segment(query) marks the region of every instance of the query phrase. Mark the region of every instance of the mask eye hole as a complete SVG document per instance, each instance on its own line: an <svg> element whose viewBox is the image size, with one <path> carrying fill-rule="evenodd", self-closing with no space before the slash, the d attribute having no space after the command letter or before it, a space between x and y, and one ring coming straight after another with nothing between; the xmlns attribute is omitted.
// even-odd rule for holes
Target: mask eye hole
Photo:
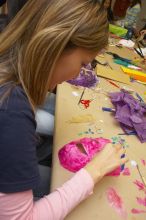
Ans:
<svg viewBox="0 0 146 220"><path fill-rule="evenodd" d="M76 145L77 147L80 151L82 153L87 155L86 151L85 151L84 147L81 143L77 143Z"/></svg>

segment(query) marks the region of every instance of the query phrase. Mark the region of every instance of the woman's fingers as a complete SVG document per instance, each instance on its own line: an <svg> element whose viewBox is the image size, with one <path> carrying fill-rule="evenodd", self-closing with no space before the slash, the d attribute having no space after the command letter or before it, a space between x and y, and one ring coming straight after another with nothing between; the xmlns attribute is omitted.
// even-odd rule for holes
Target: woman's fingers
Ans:
<svg viewBox="0 0 146 220"><path fill-rule="evenodd" d="M126 149L123 148L118 151L119 156L120 156L126 153Z"/></svg>
<svg viewBox="0 0 146 220"><path fill-rule="evenodd" d="M115 145L114 147L117 152L121 149L122 149L122 146L120 145Z"/></svg>
<svg viewBox="0 0 146 220"><path fill-rule="evenodd" d="M129 161L128 157L127 157L120 159L120 165L127 163Z"/></svg>

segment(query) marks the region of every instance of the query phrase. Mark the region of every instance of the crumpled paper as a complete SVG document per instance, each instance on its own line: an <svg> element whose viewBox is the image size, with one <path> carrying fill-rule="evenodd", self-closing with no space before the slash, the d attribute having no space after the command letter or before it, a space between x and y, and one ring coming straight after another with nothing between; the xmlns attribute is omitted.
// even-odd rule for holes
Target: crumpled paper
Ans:
<svg viewBox="0 0 146 220"><path fill-rule="evenodd" d="M140 101L135 99L133 96L126 92L118 92L114 93L110 93L109 95L111 99L111 101L115 107L116 111L115 116L116 120L120 122L122 128L125 132L125 133L129 134L129 132L135 132L142 143L146 142L146 104L141 102Z"/></svg>
<svg viewBox="0 0 146 220"><path fill-rule="evenodd" d="M86 87L87 88L91 88L96 86L99 82L99 81L96 74L93 69L92 70L91 64L86 65L85 67L81 68L81 70L78 77L74 79L66 81L73 85L78 86Z"/></svg>

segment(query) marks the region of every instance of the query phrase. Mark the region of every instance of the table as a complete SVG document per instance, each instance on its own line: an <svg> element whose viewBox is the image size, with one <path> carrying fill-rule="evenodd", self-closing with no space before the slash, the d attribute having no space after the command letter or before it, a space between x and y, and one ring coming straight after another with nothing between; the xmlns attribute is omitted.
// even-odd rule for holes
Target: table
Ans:
<svg viewBox="0 0 146 220"><path fill-rule="evenodd" d="M59 85L57 89L56 105L55 124L54 144L53 153L53 162L51 186L51 191L60 186L74 174L61 167L58 158L58 150L65 144L72 140L79 139L86 136L89 137L98 137L111 138L122 132L122 130L111 113L102 111L102 106L113 107L109 99L105 94L86 89L84 95L85 99L91 98L95 99L91 103L89 109L83 109L78 103L80 96L74 96L72 92L75 91L81 96L82 89L77 89L69 84L64 82L63 84ZM106 192L109 187L114 187L122 198L128 214L128 220L146 220L146 213L135 215L131 213L131 209L135 208L146 211L146 207L137 204L136 197L144 198L144 192L138 190L137 186L133 182L140 179L137 169L132 167L130 161L125 167L129 167L131 175L127 176L120 175L119 177L105 177L98 183L94 189L94 193L71 212L66 218L66 220L118 220L122 219L109 204L106 197ZM146 176L146 168L141 164L141 159L146 159L146 143L142 144L136 136L122 136L128 145L126 154L129 156L130 160L136 160L143 175ZM81 135L81 132L87 131L90 128L95 131L94 125L84 124L72 124L68 121L74 116L82 115L84 114L91 114L95 117L96 127L103 130L102 134L95 133L91 135L87 134ZM100 83L98 87L102 88L102 91L120 91L108 82L105 78L100 78ZM146 87L137 83L130 83L132 84L127 86L137 91L143 98L146 102L146 95L143 94L146 91ZM123 86L124 84L117 82L118 85Z"/></svg>

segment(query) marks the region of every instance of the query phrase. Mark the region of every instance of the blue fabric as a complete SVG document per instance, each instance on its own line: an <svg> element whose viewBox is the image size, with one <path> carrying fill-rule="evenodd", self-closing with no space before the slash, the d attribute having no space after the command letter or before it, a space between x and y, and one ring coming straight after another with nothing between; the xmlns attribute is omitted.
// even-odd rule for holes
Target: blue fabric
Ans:
<svg viewBox="0 0 146 220"><path fill-rule="evenodd" d="M39 173L37 163L36 151L37 139L35 131L36 127L36 123L34 118L34 114L31 108L27 98L23 90L20 86L16 86L12 91L8 99L6 99L0 107L0 192L7 193L23 191L36 188L39 183ZM4 88L5 87L0 87L0 98Z"/></svg>

